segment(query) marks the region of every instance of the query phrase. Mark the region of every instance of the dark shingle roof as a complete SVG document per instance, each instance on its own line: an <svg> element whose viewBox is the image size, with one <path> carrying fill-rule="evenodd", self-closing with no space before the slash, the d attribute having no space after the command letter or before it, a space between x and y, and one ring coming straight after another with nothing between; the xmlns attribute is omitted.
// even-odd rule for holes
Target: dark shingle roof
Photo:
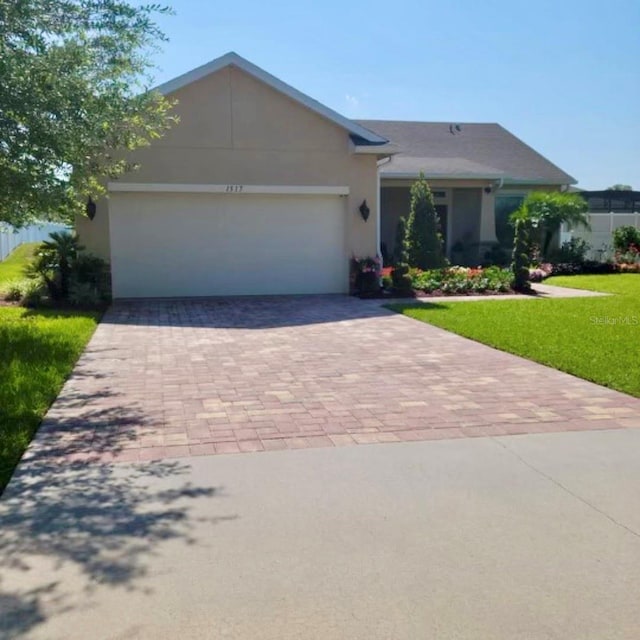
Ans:
<svg viewBox="0 0 640 640"><path fill-rule="evenodd" d="M428 177L471 177L492 179L499 176L512 183L572 184L577 181L497 123L469 123L457 125L446 123L374 120L358 120L359 124L387 139L400 149L400 153L394 156L391 161L381 167L381 175L388 176L417 173L422 169Z"/></svg>

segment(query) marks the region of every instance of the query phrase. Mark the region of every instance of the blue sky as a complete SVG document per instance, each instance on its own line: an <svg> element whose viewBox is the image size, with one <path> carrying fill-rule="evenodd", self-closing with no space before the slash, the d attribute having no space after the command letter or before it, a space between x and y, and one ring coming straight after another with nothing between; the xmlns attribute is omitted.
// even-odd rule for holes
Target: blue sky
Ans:
<svg viewBox="0 0 640 640"><path fill-rule="evenodd" d="M231 50L348 117L457 122L499 122L572 175L582 188L597 189L622 181L640 190L640 1L540 0L533 2L494 0L449 0L412 2L323 0L319 2L246 0L233 4L202 0L173 0L175 15L159 21L170 40L157 57L157 82L165 81Z"/></svg>

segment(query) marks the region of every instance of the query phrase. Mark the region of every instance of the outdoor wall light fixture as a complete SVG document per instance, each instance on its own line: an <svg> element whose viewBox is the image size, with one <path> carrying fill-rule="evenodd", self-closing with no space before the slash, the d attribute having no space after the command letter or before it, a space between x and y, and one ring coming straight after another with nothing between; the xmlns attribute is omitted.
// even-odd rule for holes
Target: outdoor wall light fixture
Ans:
<svg viewBox="0 0 640 640"><path fill-rule="evenodd" d="M489 186L484 188L484 192L487 194L490 194L492 192L492 188Z"/></svg>
<svg viewBox="0 0 640 640"><path fill-rule="evenodd" d="M90 220L93 220L96 214L96 203L91 199L93 198L89 197L85 207L86 213Z"/></svg>
<svg viewBox="0 0 640 640"><path fill-rule="evenodd" d="M359 208L359 211L363 220L366 222L368 220L370 213L370 211L365 198Z"/></svg>

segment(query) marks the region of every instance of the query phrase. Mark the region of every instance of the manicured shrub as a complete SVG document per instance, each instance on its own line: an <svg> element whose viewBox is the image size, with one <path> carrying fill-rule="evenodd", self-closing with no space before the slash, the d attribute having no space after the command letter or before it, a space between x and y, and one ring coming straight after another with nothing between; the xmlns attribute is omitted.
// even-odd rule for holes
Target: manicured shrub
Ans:
<svg viewBox="0 0 640 640"><path fill-rule="evenodd" d="M581 264L586 261L586 255L591 247L584 239L575 237L570 240L563 243L561 247L548 252L548 258L551 263L566 263Z"/></svg>
<svg viewBox="0 0 640 640"><path fill-rule="evenodd" d="M407 253L407 237L406 239L407 231L406 218L402 215L398 220L395 232L395 241L393 257L393 264L396 265L401 263L402 261L407 262L408 258Z"/></svg>
<svg viewBox="0 0 640 640"><path fill-rule="evenodd" d="M436 212L432 194L428 184L422 173L419 179L411 186L411 208L406 230L408 263L412 266L424 269L430 269L443 267L445 263L439 217Z"/></svg>
<svg viewBox="0 0 640 640"><path fill-rule="evenodd" d="M95 298L97 304L109 302L111 297L111 281L109 265L102 259L94 255L86 253L79 253L73 266L70 285L69 301L73 304L71 293L71 289L75 286L77 290L79 285L88 285L83 289L86 291L88 287L93 289ZM92 306L83 302L82 306Z"/></svg>
<svg viewBox="0 0 640 640"><path fill-rule="evenodd" d="M510 259L508 252L498 243L494 243L491 248L484 253L484 265L494 265L504 267L509 265Z"/></svg>
<svg viewBox="0 0 640 640"><path fill-rule="evenodd" d="M639 230L632 226L623 226L614 230L612 236L614 249L620 253L627 253L633 246L639 250L640 250L640 230Z"/></svg>
<svg viewBox="0 0 640 640"><path fill-rule="evenodd" d="M99 306L101 299L97 289L93 284L86 282L72 281L70 288L68 300L71 305L79 307L85 307L89 308Z"/></svg>
<svg viewBox="0 0 640 640"><path fill-rule="evenodd" d="M351 271L356 294L372 294L378 292L380 288L381 265L380 258L376 256L375 258L369 257L360 258L354 257L351 260Z"/></svg>
<svg viewBox="0 0 640 640"><path fill-rule="evenodd" d="M516 219L515 226L514 244L511 268L513 276L513 289L520 292L528 292L530 288L529 278L530 250L529 222L524 219Z"/></svg>
<svg viewBox="0 0 640 640"><path fill-rule="evenodd" d="M409 275L408 256L408 243L406 229L406 222L404 217L401 217L398 223L396 234L396 242L397 240L396 253L397 257L395 267L391 273L393 288L396 295L404 296L412 294L413 290L411 276Z"/></svg>

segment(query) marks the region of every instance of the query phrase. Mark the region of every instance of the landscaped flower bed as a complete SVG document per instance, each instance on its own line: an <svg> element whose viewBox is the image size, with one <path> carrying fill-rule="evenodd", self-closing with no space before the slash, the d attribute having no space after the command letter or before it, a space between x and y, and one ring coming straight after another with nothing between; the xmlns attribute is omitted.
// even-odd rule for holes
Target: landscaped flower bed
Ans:
<svg viewBox="0 0 640 640"><path fill-rule="evenodd" d="M411 289L403 293L393 288L393 266L380 267L379 258L353 258L351 262L352 288L354 293L363 297L408 297L464 295L503 294L515 293L512 288L513 274L511 270L495 266L471 268L459 266L452 266L439 269L423 270L416 268L410 268L408 273L411 283Z"/></svg>
<svg viewBox="0 0 640 640"><path fill-rule="evenodd" d="M531 282L539 282L551 276L594 275L602 275L620 273L640 273L640 258L635 262L633 254L629 255L616 256L616 262L607 261L603 262L588 260L580 262L552 263L543 263L529 269L529 278Z"/></svg>
<svg viewBox="0 0 640 640"><path fill-rule="evenodd" d="M411 269L409 273L414 291L419 295L476 295L506 293L512 293L513 274L510 270L494 266L483 268L472 268L456 266L446 268L422 271L418 269Z"/></svg>

